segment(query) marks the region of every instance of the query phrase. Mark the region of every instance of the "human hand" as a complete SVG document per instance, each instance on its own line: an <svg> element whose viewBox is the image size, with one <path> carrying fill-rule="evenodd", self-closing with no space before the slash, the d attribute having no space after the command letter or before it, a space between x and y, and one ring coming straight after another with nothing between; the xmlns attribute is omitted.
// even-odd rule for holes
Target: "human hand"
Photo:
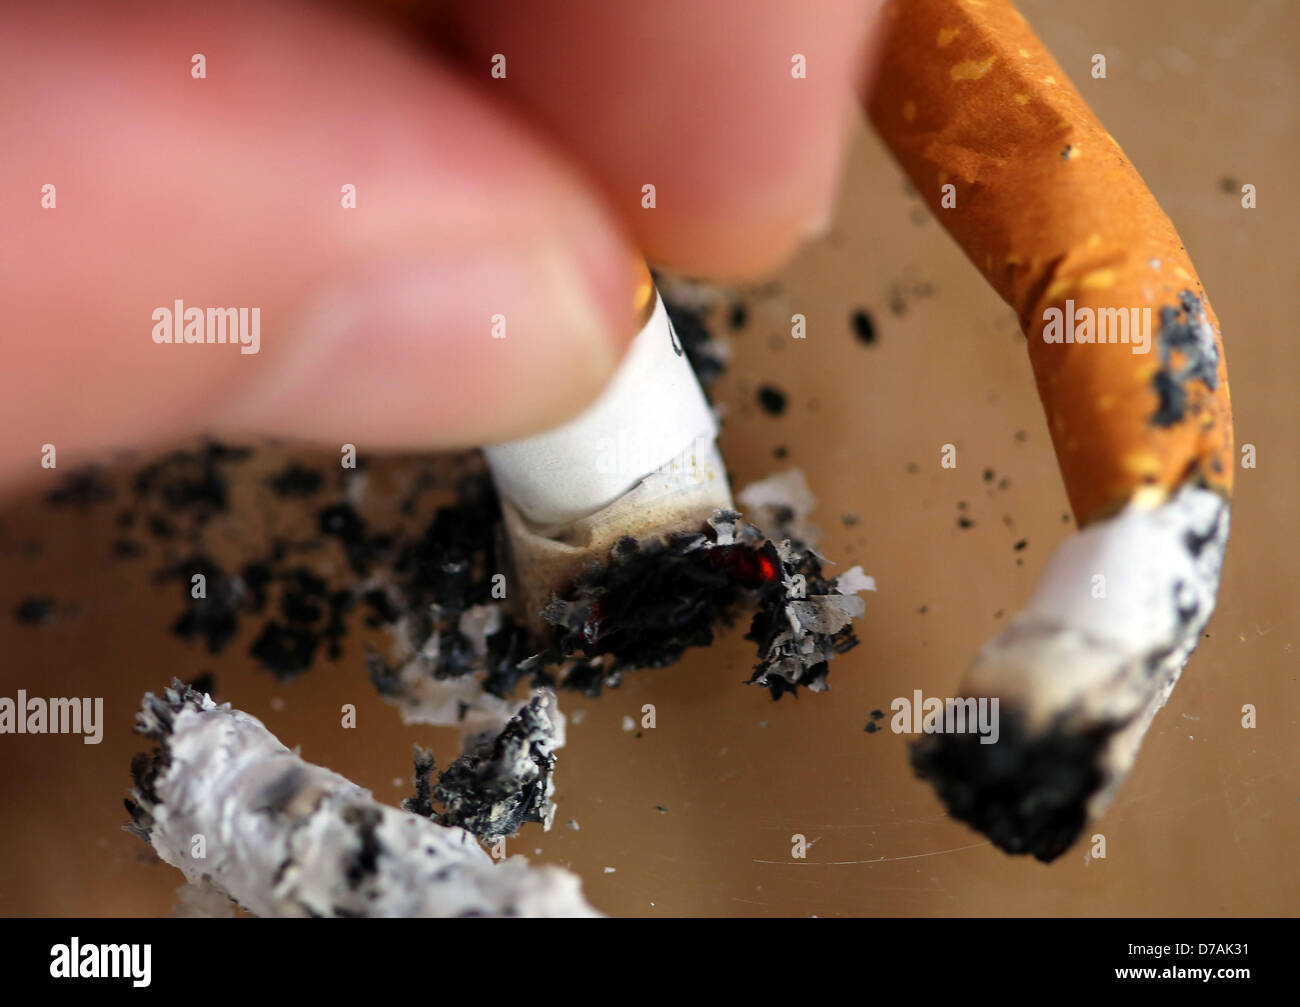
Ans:
<svg viewBox="0 0 1300 1007"><path fill-rule="evenodd" d="M828 217L876 0L791 4L778 0L674 0L648 6L585 0L480 0L439 9L442 56L424 51L399 30L358 13L287 1L255 4L71 3L10 9L0 38L2 234L5 375L0 404L0 484L39 471L42 444L55 444L61 465L209 430L419 449L466 446L510 438L562 422L597 394L630 336L634 265L642 253L656 264L716 278L740 278L769 272ZM260 308L259 352L228 345L159 345L152 337L157 309L185 306ZM507 339L491 338L492 316L505 316ZM806 56L807 78L792 76L794 54ZM641 205L646 183L657 189L654 209ZM504 79L490 73L497 53L506 57Z"/></svg>

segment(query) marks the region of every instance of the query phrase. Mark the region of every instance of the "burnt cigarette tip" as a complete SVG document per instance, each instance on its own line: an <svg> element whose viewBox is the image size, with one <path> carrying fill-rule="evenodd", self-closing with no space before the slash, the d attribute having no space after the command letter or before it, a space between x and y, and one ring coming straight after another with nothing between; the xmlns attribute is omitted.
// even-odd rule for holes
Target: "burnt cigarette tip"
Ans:
<svg viewBox="0 0 1300 1007"><path fill-rule="evenodd" d="M982 744L975 734L934 734L922 738L911 747L911 763L918 776L929 781L953 817L967 823L1009 854L1031 854L1045 864L1056 859L1075 842L1088 820L1088 804L1107 779L1099 761L1114 730L1110 725L1081 733L1054 726L1047 734L1029 735L1021 716L1002 709L999 740L993 744Z"/></svg>

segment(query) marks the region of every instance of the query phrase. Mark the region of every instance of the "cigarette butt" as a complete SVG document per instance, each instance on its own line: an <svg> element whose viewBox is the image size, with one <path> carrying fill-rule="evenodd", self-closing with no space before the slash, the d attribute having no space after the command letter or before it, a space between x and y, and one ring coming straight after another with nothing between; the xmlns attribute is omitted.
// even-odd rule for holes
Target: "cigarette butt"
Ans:
<svg viewBox="0 0 1300 1007"><path fill-rule="evenodd" d="M716 448L714 419L657 292L642 283L637 308L649 316L608 391L588 412L561 430L485 451L499 490L519 616L541 648L562 658L564 684L592 694L627 670L671 664L688 647L709 644L716 625L728 621L743 601L756 608L748 638L758 643L758 661L748 682L766 687L774 698L796 690L825 691L829 659L856 644L851 622L862 615L864 603L857 593L875 586L857 567L832 580L825 577L802 518L814 501L799 473L788 473L750 489L746 505L763 517L775 542L735 513L724 464ZM593 466L593 443L612 449L613 465Z"/></svg>
<svg viewBox="0 0 1300 1007"><path fill-rule="evenodd" d="M960 688L966 696L999 698L1002 721L998 737L987 745L970 735L934 734L913 747L913 764L934 785L952 814L981 830L1005 851L1055 859L1105 807L1131 767L1150 722L1169 696L1213 609L1229 526L1233 441L1226 364L1216 317L1178 235L1139 175L1014 7L1005 0L890 0L883 10L882 60L867 103L872 122L938 219L1019 317L1067 492L1082 530L1059 548L1025 610L981 650Z"/></svg>
<svg viewBox="0 0 1300 1007"><path fill-rule="evenodd" d="M730 509L732 502L722 462L715 445L711 442L689 466L671 464L641 480L638 484L602 509L559 528L544 529L531 522L511 500L502 499L503 520L520 601L519 613L537 635L550 632L541 614L554 595L564 593L587 567L606 562L616 543L625 536L641 540L663 540L677 533L698 531L715 511Z"/></svg>
<svg viewBox="0 0 1300 1007"><path fill-rule="evenodd" d="M561 427L508 443L484 448L499 494L534 525L556 529L606 508L650 475L674 463L690 465L695 451L707 450L717 436L716 420L673 328L665 305L652 286L638 290L634 312L645 320L606 389L586 411Z"/></svg>
<svg viewBox="0 0 1300 1007"><path fill-rule="evenodd" d="M609 386L588 410L560 428L514 442L484 448L502 502L503 520L517 588L518 612L538 636L548 632L540 614L555 594L563 592L587 566L604 562L620 538L663 539L682 531L698 531L715 511L733 507L724 466L716 446L717 423L648 271L642 267L633 312L643 323Z"/></svg>

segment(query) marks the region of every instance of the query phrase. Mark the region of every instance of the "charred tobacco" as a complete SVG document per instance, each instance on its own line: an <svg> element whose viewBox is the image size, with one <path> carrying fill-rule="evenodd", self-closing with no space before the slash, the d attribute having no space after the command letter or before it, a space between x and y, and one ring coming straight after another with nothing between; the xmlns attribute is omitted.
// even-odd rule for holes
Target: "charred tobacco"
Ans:
<svg viewBox="0 0 1300 1007"><path fill-rule="evenodd" d="M549 828L555 809L551 800L560 715L552 692L540 691L534 694L496 736L487 731L471 741L464 753L449 766L432 789L432 800L445 808L433 817L442 825L461 827L487 841L516 835L523 824L537 821ZM422 764L417 752L416 776L418 782ZM421 801L419 782L413 803ZM426 782L433 765L430 758L425 775Z"/></svg>
<svg viewBox="0 0 1300 1007"><path fill-rule="evenodd" d="M911 760L918 777L932 782L951 815L988 836L996 846L1010 854L1030 853L1043 863L1054 860L1074 842L1088 819L1087 802L1103 786L1105 775L1097 763L1117 725L1107 726L1084 734L1058 727L1038 736L1028 732L1019 716L1003 710L998 744L984 745L976 734L935 734L921 739L912 747Z"/></svg>
<svg viewBox="0 0 1300 1007"><path fill-rule="evenodd" d="M864 610L855 583L826 580L817 553L784 540L778 545L733 511L717 511L701 533L676 535L665 541L621 540L607 563L591 569L564 598L555 598L542 615L555 629L557 646L563 658L607 656L601 673L616 676L628 670L671 665L689 647L711 644L715 626L732 623L742 603L755 609L746 638L758 644L758 661L748 682L769 688L774 699L803 685L814 691L825 690L828 659L853 647L858 642L849 623ZM562 682L590 693L595 684L592 664L573 668Z"/></svg>

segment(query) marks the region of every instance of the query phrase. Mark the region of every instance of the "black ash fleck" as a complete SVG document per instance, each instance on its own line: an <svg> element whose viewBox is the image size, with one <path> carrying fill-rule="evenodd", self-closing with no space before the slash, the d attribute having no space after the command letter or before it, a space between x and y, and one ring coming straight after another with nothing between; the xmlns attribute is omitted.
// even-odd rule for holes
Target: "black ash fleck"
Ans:
<svg viewBox="0 0 1300 1007"><path fill-rule="evenodd" d="M866 345L874 345L877 340L876 328L871 315L864 309L859 309L852 314L851 323L857 340Z"/></svg>
<svg viewBox="0 0 1300 1007"><path fill-rule="evenodd" d="M320 470L306 467L296 462L291 462L279 473L267 479L267 484L277 496L289 498L303 498L312 496L321 491L324 485L324 475Z"/></svg>
<svg viewBox="0 0 1300 1007"><path fill-rule="evenodd" d="M1219 360L1214 331L1210 324L1201 299L1188 289L1180 292L1178 307L1166 306L1161 309L1160 327L1156 340L1161 368L1152 377L1152 385L1158 397L1159 405L1149 422L1159 427L1169 427L1184 421L1188 411L1187 385L1193 381L1199 381L1210 391L1217 389ZM1178 352L1184 361L1181 367L1174 367L1173 352Z"/></svg>
<svg viewBox="0 0 1300 1007"><path fill-rule="evenodd" d="M20 623L28 625L39 625L51 622L54 614L54 603L52 599L42 596L28 596L21 601L14 611L15 619Z"/></svg>
<svg viewBox="0 0 1300 1007"><path fill-rule="evenodd" d="M779 416L785 412L787 405L787 396L778 388L770 384L761 386L757 393L757 400L762 409L770 415Z"/></svg>

